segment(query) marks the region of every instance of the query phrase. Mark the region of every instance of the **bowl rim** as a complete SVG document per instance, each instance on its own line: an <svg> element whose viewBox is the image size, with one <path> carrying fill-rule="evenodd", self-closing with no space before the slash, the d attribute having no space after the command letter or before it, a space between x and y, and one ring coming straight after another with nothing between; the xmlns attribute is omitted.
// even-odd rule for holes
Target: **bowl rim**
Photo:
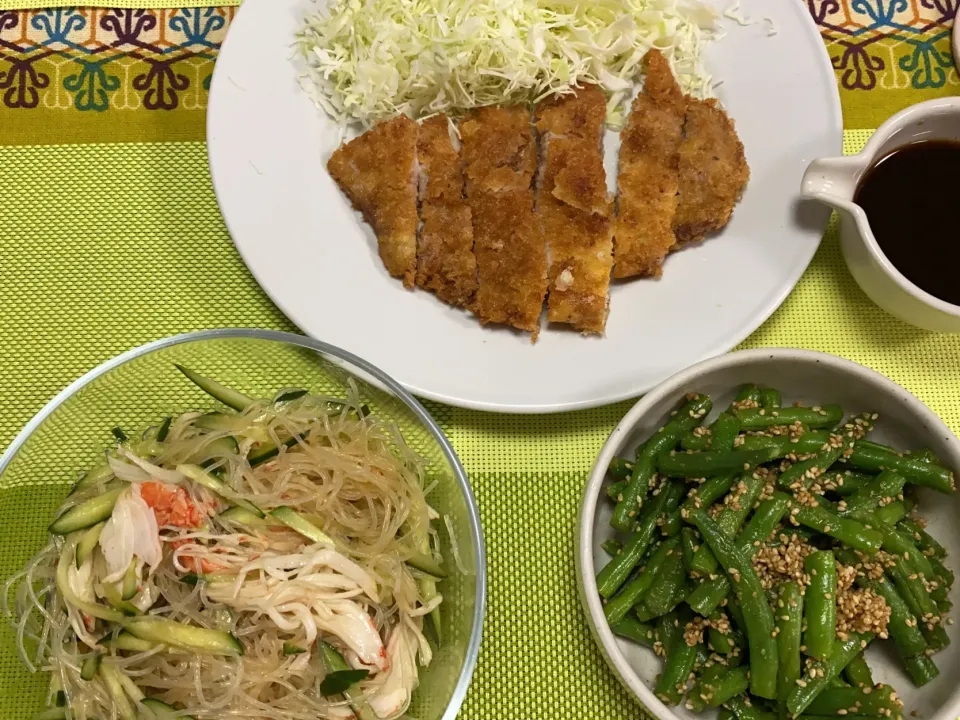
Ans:
<svg viewBox="0 0 960 720"><path fill-rule="evenodd" d="M898 398L924 420L928 433L941 435L952 448L955 456L960 457L960 440L940 417L909 391L880 373L854 361L823 352L789 348L762 348L739 351L702 361L670 377L638 401L621 420L605 442L591 471L585 488L577 524L575 559L577 574L578 593L587 623L604 659L617 678L643 706L660 720L679 720L679 715L661 702L633 669L621 651L604 617L602 603L594 581L596 573L593 560L594 519L608 466L625 437L629 435L640 419L665 397L690 384L706 373L761 360L788 360L820 364L842 375L856 375ZM956 694L936 715L935 719L956 715L960 710L960 694Z"/></svg>
<svg viewBox="0 0 960 720"><path fill-rule="evenodd" d="M476 572L475 605L471 632L462 668L450 700L442 716L442 720L454 720L464 700L476 666L481 641L487 590L485 547L479 511L467 474L451 444L437 423L416 398L388 375L372 364L349 352L315 339L293 333L253 328L223 328L177 334L138 346L107 360L75 380L54 396L23 428L0 455L0 477L35 430L59 407L80 390L95 380L122 365L158 350L205 340L234 339L248 339L278 342L308 349L343 360L370 375L401 399L434 436L451 467L466 501L473 543Z"/></svg>

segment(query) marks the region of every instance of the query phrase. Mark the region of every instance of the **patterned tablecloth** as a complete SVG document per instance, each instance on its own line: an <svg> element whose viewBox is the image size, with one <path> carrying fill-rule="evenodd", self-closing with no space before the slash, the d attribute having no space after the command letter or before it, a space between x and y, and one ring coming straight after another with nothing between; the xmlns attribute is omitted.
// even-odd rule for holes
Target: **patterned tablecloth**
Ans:
<svg viewBox="0 0 960 720"><path fill-rule="evenodd" d="M255 326L295 330L256 285L231 245L213 197L206 165L204 121L212 68L236 8L195 1L205 7L177 8L178 0L115 0L111 9L69 7L58 0L0 0L0 448L58 390L94 365L134 345L177 332L217 326ZM488 550L490 590L484 642L476 675L461 715L465 718L632 718L644 715L604 667L582 620L573 580L573 528L583 482L601 443L630 403L595 410L540 417L501 416L428 405L452 440L470 474L480 507ZM805 0L827 46L841 90L848 152L857 150L880 122L897 110L921 100L960 92L960 81L951 61L949 35L958 0ZM864 297L844 269L832 230L790 299L743 346L803 346L846 356L876 368L912 390L960 431L960 337L922 333L883 314ZM42 686L28 677L14 654L10 631L0 630L0 715L26 719L41 705ZM19 513L0 505L0 548L18 536ZM0 553L0 576L13 569Z"/></svg>

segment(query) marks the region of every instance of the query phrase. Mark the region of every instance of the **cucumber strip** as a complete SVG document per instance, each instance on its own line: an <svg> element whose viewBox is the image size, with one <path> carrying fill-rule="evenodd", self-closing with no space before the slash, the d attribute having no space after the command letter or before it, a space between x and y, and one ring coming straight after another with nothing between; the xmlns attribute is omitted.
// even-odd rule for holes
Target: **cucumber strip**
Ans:
<svg viewBox="0 0 960 720"><path fill-rule="evenodd" d="M353 669L346 662L341 654L331 645L319 639L317 643L320 656L327 673L340 672ZM344 691L343 695L359 720L377 720L378 717L362 696L358 698L348 691Z"/></svg>
<svg viewBox="0 0 960 720"><path fill-rule="evenodd" d="M140 610L134 605L122 597L122 593L119 591L114 583L104 583L102 586L104 599L114 608L127 616L133 617L142 614Z"/></svg>
<svg viewBox="0 0 960 720"><path fill-rule="evenodd" d="M195 427L206 430L217 431L231 430L235 427L238 415L214 411L200 416L192 420L192 423Z"/></svg>
<svg viewBox="0 0 960 720"><path fill-rule="evenodd" d="M424 553L416 553L407 559L406 563L412 567L436 578L446 578L447 574L433 557Z"/></svg>
<svg viewBox="0 0 960 720"><path fill-rule="evenodd" d="M138 578L136 570L136 558L132 558L131 562L126 571L122 583L121 598L126 601L134 597L137 592Z"/></svg>
<svg viewBox="0 0 960 720"><path fill-rule="evenodd" d="M217 655L240 656L244 654L243 646L235 636L227 632L183 624L169 620L153 618L140 618L124 622L126 630L136 637L153 642L167 644L178 648L203 654Z"/></svg>
<svg viewBox="0 0 960 720"><path fill-rule="evenodd" d="M205 466L212 464L216 460L226 456L239 454L239 445L235 437L229 436L225 436L211 441L203 446L203 447L188 458L188 462Z"/></svg>
<svg viewBox="0 0 960 720"><path fill-rule="evenodd" d="M251 467L255 467L275 457L279 454L279 447L271 443L266 443L251 451L247 458L248 462ZM282 443L282 446L288 449L294 447L300 441L301 437L295 435Z"/></svg>
<svg viewBox="0 0 960 720"><path fill-rule="evenodd" d="M307 395L309 391L302 389L295 389L293 390L287 391L277 396L274 400L274 404L279 404L294 401Z"/></svg>
<svg viewBox="0 0 960 720"><path fill-rule="evenodd" d="M97 653L85 659L81 667L80 677L84 680L89 681L93 680L101 664L103 654Z"/></svg>
<svg viewBox="0 0 960 720"><path fill-rule="evenodd" d="M108 464L104 463L93 468L84 474L73 487L70 494L86 488L105 483L114 477L114 473Z"/></svg>
<svg viewBox="0 0 960 720"><path fill-rule="evenodd" d="M103 680L113 701L118 714L121 720L136 720L136 712L125 692L123 686L120 681L120 673L112 664L102 664L99 671L100 676Z"/></svg>
<svg viewBox="0 0 960 720"><path fill-rule="evenodd" d="M232 506L215 516L219 519L250 526L261 527L272 526L277 527L279 523L274 522L269 518L262 517L253 512L239 506Z"/></svg>
<svg viewBox="0 0 960 720"><path fill-rule="evenodd" d="M101 532L106 522L100 522L84 532L77 544L76 557L76 567L79 569L92 555L97 546Z"/></svg>
<svg viewBox="0 0 960 720"><path fill-rule="evenodd" d="M141 706L149 710L156 720L171 720L175 717L179 720L195 720L194 716L182 715L177 715L178 710L174 707L160 700L152 698L145 698L140 701Z"/></svg>
<svg viewBox="0 0 960 720"><path fill-rule="evenodd" d="M286 656L305 653L306 651L305 649L292 643L284 642L282 648L283 646L283 654Z"/></svg>
<svg viewBox="0 0 960 720"><path fill-rule="evenodd" d="M229 502L261 518L266 517L265 513L252 503L244 499L225 483L212 475L199 466L190 464L177 465L177 470L191 480L213 492Z"/></svg>
<svg viewBox="0 0 960 720"><path fill-rule="evenodd" d="M122 623L125 618L122 613L99 604L86 601L82 599L71 589L68 579L68 568L70 563L75 561L75 547L69 541L60 555L56 572L56 584L65 602L82 612L109 622Z"/></svg>
<svg viewBox="0 0 960 720"><path fill-rule="evenodd" d="M232 582L236 579L236 575L232 575L224 573L220 574L210 574L200 575L193 573L188 573L180 578L180 581L187 585L194 586L201 581L209 583L214 582Z"/></svg>
<svg viewBox="0 0 960 720"><path fill-rule="evenodd" d="M270 515L280 522L316 543L323 543L334 545L334 541L321 530L307 520L301 515L287 506L281 506L271 511Z"/></svg>
<svg viewBox="0 0 960 720"><path fill-rule="evenodd" d="M156 435L156 441L161 443L165 441L168 435L172 422L172 417L168 416L163 420L158 429Z"/></svg>
<svg viewBox="0 0 960 720"><path fill-rule="evenodd" d="M111 643L112 647L118 650L123 650L135 652L145 652L154 649L159 644L138 638L125 631L121 631Z"/></svg>
<svg viewBox="0 0 960 720"><path fill-rule="evenodd" d="M109 518L124 487L97 496L72 507L52 523L48 529L51 534L63 535L88 528Z"/></svg>
<svg viewBox="0 0 960 720"><path fill-rule="evenodd" d="M254 399L236 390L223 385L216 381L201 375L179 364L174 365L181 373L202 390L225 405L241 412L254 403Z"/></svg>
<svg viewBox="0 0 960 720"><path fill-rule="evenodd" d="M146 697L140 688L128 676L123 673L118 672L118 679L123 689L127 695L134 703L138 705Z"/></svg>

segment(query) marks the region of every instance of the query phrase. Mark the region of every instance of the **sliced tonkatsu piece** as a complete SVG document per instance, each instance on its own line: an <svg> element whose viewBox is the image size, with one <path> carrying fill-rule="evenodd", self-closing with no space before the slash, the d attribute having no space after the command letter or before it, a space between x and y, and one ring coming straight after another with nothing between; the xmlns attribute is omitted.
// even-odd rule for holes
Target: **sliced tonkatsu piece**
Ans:
<svg viewBox="0 0 960 720"><path fill-rule="evenodd" d="M473 221L474 251L477 263L479 284L472 308L483 324L495 323L506 324L532 333L535 340L539 327L539 320L546 291L546 249L538 219L534 213L533 178L536 167L536 150L528 111L521 106L483 108L471 114L460 126L467 193Z"/></svg>
<svg viewBox="0 0 960 720"><path fill-rule="evenodd" d="M646 75L644 91L636 98L622 133L619 159L617 217L615 228L613 277L620 278L639 276L660 276L663 258L676 242L672 223L677 209L679 147L681 142L686 101L665 57L657 49L651 49L644 57Z"/></svg>
<svg viewBox="0 0 960 720"><path fill-rule="evenodd" d="M413 287L416 272L417 206L417 171L416 152L418 124L404 115L380 123L364 134L338 148L328 162L328 171L344 193L372 227L378 239L379 254L390 275L401 278L406 287Z"/></svg>
<svg viewBox="0 0 960 720"><path fill-rule="evenodd" d="M421 123L417 145L418 158L420 165L420 214L421 224L417 248L417 264L416 285L434 293L445 302L461 307L469 305L473 299L477 288L477 265L473 250L474 241L470 206L464 196L464 177L459 150L455 148L449 133L449 119L439 114Z"/></svg>
<svg viewBox="0 0 960 720"><path fill-rule="evenodd" d="M672 224L679 244L701 241L707 234L721 230L730 220L734 207L749 179L749 169L742 145L732 121L713 99L704 101L688 98L683 138L679 150L679 204Z"/></svg>
<svg viewBox="0 0 960 720"><path fill-rule="evenodd" d="M566 323L584 332L603 333L609 307L609 286L612 262L612 202L608 199L602 153L602 140L606 111L604 93L595 86L584 86L574 94L557 97L539 104L536 110L536 126L540 136L541 158L536 207L548 248L548 285L547 318L549 322Z"/></svg>

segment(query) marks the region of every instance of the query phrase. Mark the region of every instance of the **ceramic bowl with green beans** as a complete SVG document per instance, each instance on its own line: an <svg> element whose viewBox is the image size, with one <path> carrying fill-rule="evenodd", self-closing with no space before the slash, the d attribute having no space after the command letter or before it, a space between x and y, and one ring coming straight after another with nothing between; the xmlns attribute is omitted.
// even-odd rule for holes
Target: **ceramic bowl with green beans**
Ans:
<svg viewBox="0 0 960 720"><path fill-rule="evenodd" d="M834 356L799 350L775 349L734 353L700 363L672 377L637 403L607 440L588 483L580 518L577 553L580 594L590 626L612 670L641 703L663 720L711 714L726 720L819 720L838 717L953 720L960 714L960 639L951 619L954 573L960 549L960 502L954 472L960 469L960 440L915 396L876 372Z"/></svg>

